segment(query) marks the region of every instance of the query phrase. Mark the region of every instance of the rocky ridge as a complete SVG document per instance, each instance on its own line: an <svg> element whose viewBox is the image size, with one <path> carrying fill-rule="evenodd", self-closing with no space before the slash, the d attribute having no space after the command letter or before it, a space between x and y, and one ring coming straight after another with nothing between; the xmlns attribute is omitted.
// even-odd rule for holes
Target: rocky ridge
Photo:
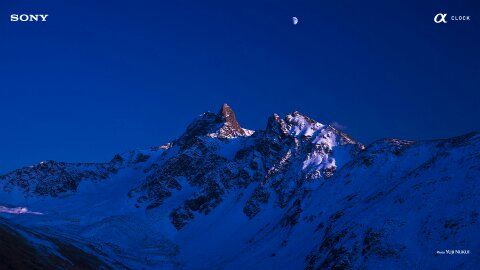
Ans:
<svg viewBox="0 0 480 270"><path fill-rule="evenodd" d="M76 246L113 268L215 269L369 269L380 265L385 268L443 269L448 266L466 270L480 263L477 256L452 257L448 260L434 252L441 249L475 250L480 244L471 238L480 231L478 218L480 166L480 134L472 133L449 139L417 142L395 139L379 140L366 146L331 126L322 124L298 112L290 113L283 118L275 114L269 117L265 129L253 131L241 127L232 109L225 103L218 113L206 112L194 120L179 138L163 146L123 153L104 163L68 163L49 161L17 170L0 177L0 203L9 206L24 206L44 214L33 217L25 215L7 215L8 222L17 223L49 239L74 242Z"/></svg>

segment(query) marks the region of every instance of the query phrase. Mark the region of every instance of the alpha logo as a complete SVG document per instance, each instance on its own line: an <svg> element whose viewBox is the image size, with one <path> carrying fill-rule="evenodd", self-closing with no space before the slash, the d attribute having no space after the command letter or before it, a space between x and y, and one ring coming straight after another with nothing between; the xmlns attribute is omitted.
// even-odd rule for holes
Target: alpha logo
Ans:
<svg viewBox="0 0 480 270"><path fill-rule="evenodd" d="M11 14L10 19L11 22L46 22L49 15L47 14Z"/></svg>
<svg viewBox="0 0 480 270"><path fill-rule="evenodd" d="M447 23L446 19L447 13L439 13L437 14L436 14L434 18L434 22L438 24L439 23Z"/></svg>

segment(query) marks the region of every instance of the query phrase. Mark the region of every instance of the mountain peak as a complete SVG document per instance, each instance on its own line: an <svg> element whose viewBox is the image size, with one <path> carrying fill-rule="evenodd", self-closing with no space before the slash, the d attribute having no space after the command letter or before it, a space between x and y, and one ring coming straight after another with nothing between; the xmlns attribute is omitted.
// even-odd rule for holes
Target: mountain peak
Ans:
<svg viewBox="0 0 480 270"><path fill-rule="evenodd" d="M234 112L228 104L224 103L221 108L217 116L217 122L222 125L215 133L218 137L223 138L230 138L239 136L243 136L247 135L246 131L241 127L237 120Z"/></svg>
<svg viewBox="0 0 480 270"><path fill-rule="evenodd" d="M223 104L218 113L206 112L201 115L188 126L186 131L179 139L180 144L186 147L194 143L197 137L206 136L220 138L224 139L233 138L241 136L249 136L253 134L253 131L242 128L236 119L235 113L228 104Z"/></svg>
<svg viewBox="0 0 480 270"><path fill-rule="evenodd" d="M245 131L241 127L237 120L234 112L229 105L225 103L221 108L218 114L217 115L217 120L218 122L223 124L223 126L218 130L223 132L225 136L226 135L245 135ZM229 137L231 136L226 136Z"/></svg>
<svg viewBox="0 0 480 270"><path fill-rule="evenodd" d="M224 103L221 108L219 112L219 114L223 115L224 117L228 117L232 114L234 114L234 113L230 106L226 103Z"/></svg>

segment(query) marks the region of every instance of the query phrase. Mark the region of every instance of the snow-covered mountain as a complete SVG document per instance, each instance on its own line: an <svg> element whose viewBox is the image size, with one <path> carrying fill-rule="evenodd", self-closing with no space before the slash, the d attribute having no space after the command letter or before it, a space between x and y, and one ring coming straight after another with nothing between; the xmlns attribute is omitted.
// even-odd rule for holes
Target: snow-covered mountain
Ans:
<svg viewBox="0 0 480 270"><path fill-rule="evenodd" d="M206 112L193 121L181 137L165 145L116 155L107 163L69 163L49 161L17 170L0 177L0 264L9 269L305 269L474 269L480 265L480 134L472 133L449 139L417 142L393 139L379 140L366 147L333 127L319 123L296 111L282 118L275 114L269 118L265 129L254 131L242 128L229 105L223 105L219 113Z"/></svg>

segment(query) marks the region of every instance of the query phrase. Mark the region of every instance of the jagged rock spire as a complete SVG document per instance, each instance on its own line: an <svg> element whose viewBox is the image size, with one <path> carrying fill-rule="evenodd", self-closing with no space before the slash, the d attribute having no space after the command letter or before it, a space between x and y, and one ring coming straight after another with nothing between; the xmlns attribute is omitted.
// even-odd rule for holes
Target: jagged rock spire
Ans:
<svg viewBox="0 0 480 270"><path fill-rule="evenodd" d="M275 134L283 138L287 137L289 133L288 129L284 120L280 118L281 117L277 114L273 114L272 116L268 118L267 126L266 129L266 133L269 134Z"/></svg>
<svg viewBox="0 0 480 270"><path fill-rule="evenodd" d="M250 136L254 132L242 128L236 119L235 114L229 105L223 104L220 110L217 114L210 112L205 112L196 119L188 126L186 132L176 141L184 148L189 147L197 141L198 137L205 136L215 137L224 139L227 138L233 138L241 136Z"/></svg>
<svg viewBox="0 0 480 270"><path fill-rule="evenodd" d="M229 105L225 103L221 108L219 112L216 120L223 124L219 131L221 131L226 135L245 135L245 132L241 127L236 118L235 114Z"/></svg>

